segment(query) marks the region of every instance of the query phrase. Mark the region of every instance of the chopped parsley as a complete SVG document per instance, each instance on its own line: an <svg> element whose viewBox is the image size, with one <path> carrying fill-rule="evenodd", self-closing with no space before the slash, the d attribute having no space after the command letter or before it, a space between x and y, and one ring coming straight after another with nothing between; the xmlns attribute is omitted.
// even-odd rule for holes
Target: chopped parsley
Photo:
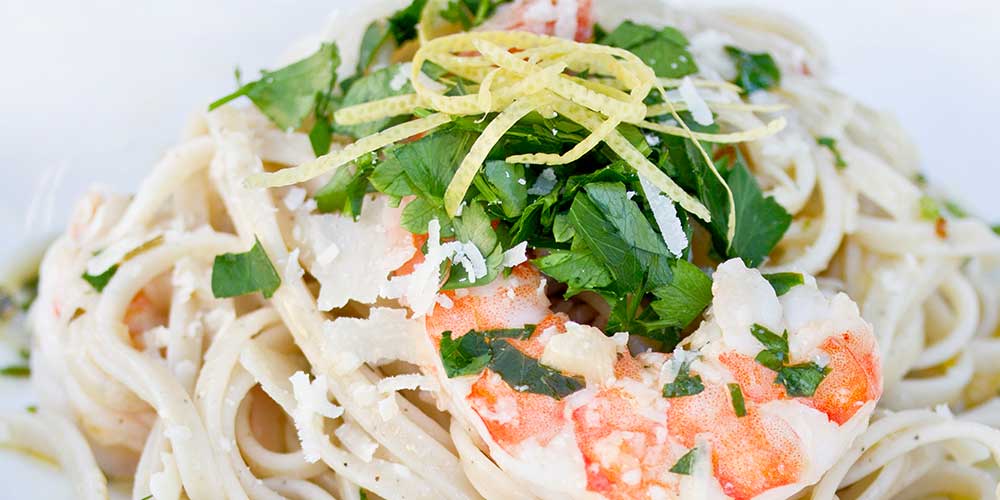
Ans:
<svg viewBox="0 0 1000 500"><path fill-rule="evenodd" d="M697 448L692 448L679 459L669 470L670 472L683 475L691 475L694 465L696 456Z"/></svg>
<svg viewBox="0 0 1000 500"><path fill-rule="evenodd" d="M999 224L991 226L991 230L997 235L1000 236L1000 224Z"/></svg>
<svg viewBox="0 0 1000 500"><path fill-rule="evenodd" d="M968 217L968 212L960 205L952 200L944 200L942 204L944 208L948 213L954 217L959 218L964 218Z"/></svg>
<svg viewBox="0 0 1000 500"><path fill-rule="evenodd" d="M924 194L919 200L919 205L920 217L925 220L932 221L936 221L942 217L940 206L937 201L933 198Z"/></svg>
<svg viewBox="0 0 1000 500"><path fill-rule="evenodd" d="M313 197L317 204L317 210L321 213L341 213L353 217L356 221L360 216L364 196L368 189L369 184L368 177L373 169L377 159L376 154L363 155L350 166L345 166L336 170L328 183L316 192Z"/></svg>
<svg viewBox="0 0 1000 500"><path fill-rule="evenodd" d="M210 111L240 96L246 96L281 130L297 129L306 117L310 115L316 106L317 99L331 91L336 81L336 69L340 62L336 44L328 43L322 45L315 53L306 58L275 71L263 71L260 79L243 85L236 91L215 101L208 106Z"/></svg>
<svg viewBox="0 0 1000 500"><path fill-rule="evenodd" d="M359 52L359 56L356 68L356 74L361 75L366 74L375 61L380 50L389 39L391 35L389 28L389 24L383 20L374 20L366 29L361 42Z"/></svg>
<svg viewBox="0 0 1000 500"><path fill-rule="evenodd" d="M764 349L755 358L757 362L778 373L774 383L783 385L788 395L794 397L811 397L830 370L811 362L789 365L789 351L787 330L781 337L760 324L754 324L751 328L751 334L764 345Z"/></svg>
<svg viewBox="0 0 1000 500"><path fill-rule="evenodd" d="M673 382L664 384L662 391L663 396L667 398L672 398L695 395L700 393L704 390L704 386L699 375L692 375L689 370L690 362L684 362L681 366Z"/></svg>
<svg viewBox="0 0 1000 500"><path fill-rule="evenodd" d="M229 253L216 256L212 267L212 293L217 298L224 298L240 296L260 291L265 298L270 298L280 285L281 280L271 261L264 250L259 240L255 238L255 243L251 249L244 253Z"/></svg>
<svg viewBox="0 0 1000 500"><path fill-rule="evenodd" d="M652 68L657 76L669 78L678 78L695 73L699 70L693 57L687 49L689 43L685 36L678 30L672 27L665 27L658 30L650 26L625 21L614 30L598 39L599 44L622 48L628 50L636 55Z"/></svg>
<svg viewBox="0 0 1000 500"><path fill-rule="evenodd" d="M764 274L763 276L771 285L777 296L782 296L796 286L804 284L804 278L801 273L789 272L782 272L780 273Z"/></svg>
<svg viewBox="0 0 1000 500"><path fill-rule="evenodd" d="M446 373L449 378L480 373L483 369L488 368L500 375L502 379L517 391L546 395L556 399L560 399L584 387L584 383L574 377L568 377L524 354L508 341L511 339L528 339L535 330L535 325L526 325L525 328L482 331L470 331L457 339L453 339L450 330L443 333L440 348L441 357Z"/></svg>
<svg viewBox="0 0 1000 500"><path fill-rule="evenodd" d="M85 272L81 277L94 288L97 292L102 292L103 290L117 271L119 266L116 263L103 272L97 275L92 275Z"/></svg>
<svg viewBox="0 0 1000 500"><path fill-rule="evenodd" d="M698 317L710 303L712 299L711 287L712 283L711 278L694 265L685 260L675 260L671 265L673 277L670 283L653 290L653 294L658 298L650 304L659 316L659 320L673 327L684 328Z"/></svg>
<svg viewBox="0 0 1000 500"><path fill-rule="evenodd" d="M839 170L846 168L847 164L837 146L837 141L835 138L823 136L825 137L816 137L817 144L830 150L834 157L835 161L835 167Z"/></svg>
<svg viewBox="0 0 1000 500"><path fill-rule="evenodd" d="M740 385L736 382L727 384L731 397L733 407L737 417L743 417L747 415L744 398Z"/></svg>
<svg viewBox="0 0 1000 500"><path fill-rule="evenodd" d="M428 0L414 0L410 5L394 13L388 20L389 31L398 46L417 37L417 26L420 20L421 13Z"/></svg>
<svg viewBox="0 0 1000 500"><path fill-rule="evenodd" d="M29 377L31 373L30 367L27 365L9 365L4 367L0 368L0 376L8 377L21 378Z"/></svg>
<svg viewBox="0 0 1000 500"><path fill-rule="evenodd" d="M445 7L440 12L440 16L444 19L453 23L460 24L464 30L468 30L481 24L493 14L499 5L513 1L514 0L450 0Z"/></svg>
<svg viewBox="0 0 1000 500"><path fill-rule="evenodd" d="M28 405L25 409L27 412L33 414L37 414L38 410L38 409L37 405Z"/></svg>
<svg viewBox="0 0 1000 500"><path fill-rule="evenodd" d="M766 90L780 85L781 76L779 68L770 54L766 53L753 53L745 51L733 46L726 46L725 50L736 65L737 73L736 84L743 88L745 92L751 93L757 90Z"/></svg>

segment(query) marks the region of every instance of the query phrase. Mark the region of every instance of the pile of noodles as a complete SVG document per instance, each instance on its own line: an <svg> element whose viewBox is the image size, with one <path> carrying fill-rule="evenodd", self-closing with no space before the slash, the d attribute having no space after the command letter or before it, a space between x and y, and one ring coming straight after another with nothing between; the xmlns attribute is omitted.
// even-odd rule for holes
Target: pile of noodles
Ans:
<svg viewBox="0 0 1000 500"><path fill-rule="evenodd" d="M82 202L68 231L51 246L42 265L40 295L34 310L33 380L41 402L39 414L3 415L5 441L56 458L71 478L81 499L107 498L106 476L132 479L134 500L156 492L156 498L358 499L362 488L383 498L531 498L527 488L495 466L466 431L434 407L432 393L384 381L415 370L389 331L360 331L372 359L354 369L340 370L324 339L331 318L368 317L367 307L353 305L325 314L318 309L315 284L302 276L287 189L249 189L243 181L266 167L296 166L314 158L303 133L279 131L252 107L227 106L194 119L180 141L152 171L132 198L95 193ZM598 2L597 21L613 27L628 13L641 13L641 23L675 26L687 33L704 78L728 81L733 76L716 73L711 57L724 42L772 54L784 71L780 90L754 94L756 104L787 103L785 130L742 146L759 183L794 216L793 224L764 268L768 272L791 270L814 274L825 291L847 291L873 326L882 352L885 392L870 428L804 498L920 498L935 496L992 497L998 480L983 460L1000 449L1000 342L1000 240L978 219L950 217L944 227L920 218L921 185L916 151L892 119L830 88L824 79L826 61L817 43L787 19L755 11L680 12L653 2ZM214 299L207 282L215 255L244 251L256 235L283 279L273 298ZM93 251L126 239L161 242L124 262L102 294L91 293L80 277ZM367 2L362 12L344 12L333 21L328 38L336 40L350 69L366 22L392 12L401 2ZM139 291L165 313L165 325L131 339L122 319ZM717 109L722 130L763 127L759 114L739 109ZM829 150L815 143L816 136L835 137L848 167L839 170ZM311 373L327 387L293 383L297 371ZM315 401L314 391L329 392L342 414ZM300 443L301 433L330 436L304 451ZM311 52L318 40L304 43L298 56ZM303 185L310 193L323 184L317 179Z"/></svg>

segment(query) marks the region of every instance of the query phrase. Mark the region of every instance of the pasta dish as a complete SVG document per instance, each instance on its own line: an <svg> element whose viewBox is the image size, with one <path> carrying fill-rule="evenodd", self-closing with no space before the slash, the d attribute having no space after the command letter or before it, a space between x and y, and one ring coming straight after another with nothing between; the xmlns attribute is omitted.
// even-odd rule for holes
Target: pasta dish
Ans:
<svg viewBox="0 0 1000 500"><path fill-rule="evenodd" d="M683 10L652 1L573 0L403 0L365 2L259 78L238 74L235 92L208 102L131 197L94 190L78 202L65 231L46 251L29 317L31 330L30 377L40 403L36 411L0 415L0 442L57 460L83 499L108 499L110 482L127 483L132 500L227 499L843 499L996 498L1000 457L1000 235L926 183L914 148L892 118L832 89L821 45L789 19L759 10Z"/></svg>

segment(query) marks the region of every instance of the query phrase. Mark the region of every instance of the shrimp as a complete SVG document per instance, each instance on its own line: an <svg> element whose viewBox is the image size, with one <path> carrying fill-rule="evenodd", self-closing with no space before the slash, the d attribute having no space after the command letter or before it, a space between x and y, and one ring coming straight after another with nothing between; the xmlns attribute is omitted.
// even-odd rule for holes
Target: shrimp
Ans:
<svg viewBox="0 0 1000 500"><path fill-rule="evenodd" d="M505 339L524 356L581 382L578 390L560 398L512 385L489 367L473 375L446 377L442 363L423 368L438 378L444 391L443 406L482 438L498 465L542 495L575 498L641 499L694 498L787 498L816 481L864 429L882 390L879 357L871 327L861 319L856 305L842 293L828 299L810 277L780 297L760 273L736 259L721 264L714 274L713 301L701 325L672 353L645 352L632 356L621 333L609 338L597 328L572 322L563 313L553 313L544 291L546 279L528 262L486 286L442 293L446 296L425 318L427 340L438 349L446 331L454 338L500 329L536 325L529 337ZM750 331L761 326L772 332L787 332L787 365L809 363L826 373L810 396L797 395L779 381L775 371L754 359L766 348ZM663 386L683 378L698 377L702 389L666 398Z"/></svg>
<svg viewBox="0 0 1000 500"><path fill-rule="evenodd" d="M526 31L538 34L553 35L582 42L591 40L593 33L593 17L592 0L517 0L499 7L495 15L482 25L479 29L494 30Z"/></svg>

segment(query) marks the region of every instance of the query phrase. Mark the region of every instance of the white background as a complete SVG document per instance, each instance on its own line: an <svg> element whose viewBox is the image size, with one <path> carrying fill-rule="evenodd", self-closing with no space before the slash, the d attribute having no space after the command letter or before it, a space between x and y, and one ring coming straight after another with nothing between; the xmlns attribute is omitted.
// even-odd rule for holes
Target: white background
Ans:
<svg viewBox="0 0 1000 500"><path fill-rule="evenodd" d="M20 248L60 228L72 203L90 184L100 183L128 193L175 139L189 114L234 88L232 70L238 63L248 76L276 61L292 40L321 28L330 11L345 2L272 0L267 2L177 0L157 1L113 0L0 0L0 200L0 270ZM803 22L826 42L833 64L835 85L875 107L894 111L920 147L928 175L960 201L989 220L1000 222L1000 163L997 159L1000 112L1000 0L767 0L741 3L778 9ZM69 490L48 466L11 460L12 453L0 453L0 499L68 498ZM0 408L23 408L25 397L7 398L12 382L0 380ZM732 1L700 0L695 5L733 5Z"/></svg>

